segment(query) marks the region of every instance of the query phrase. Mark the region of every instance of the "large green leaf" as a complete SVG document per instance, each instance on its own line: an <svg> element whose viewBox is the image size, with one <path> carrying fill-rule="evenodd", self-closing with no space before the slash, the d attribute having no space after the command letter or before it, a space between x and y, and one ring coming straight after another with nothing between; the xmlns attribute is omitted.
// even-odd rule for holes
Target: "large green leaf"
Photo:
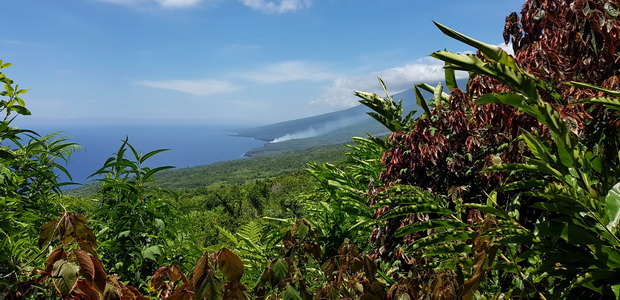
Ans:
<svg viewBox="0 0 620 300"><path fill-rule="evenodd" d="M602 243L600 239L593 235L589 232L578 226L567 223L563 220L555 220L551 221L542 222L536 225L536 230L535 234L545 236L561 238L572 244L594 244L594 245Z"/></svg>
<svg viewBox="0 0 620 300"><path fill-rule="evenodd" d="M620 182L619 182L610 190L605 198L605 209L607 216L608 221L607 228L613 232L616 232L618 225L620 221Z"/></svg>
<svg viewBox="0 0 620 300"><path fill-rule="evenodd" d="M508 53L498 46L484 43L462 34L437 22L433 21L436 26L446 35L460 41L477 49L481 51L487 59L504 64L514 69L518 69L515 61Z"/></svg>
<svg viewBox="0 0 620 300"><path fill-rule="evenodd" d="M520 109L529 109L529 104L524 96L520 94L514 93L503 93L501 94L487 94L480 96L476 102L478 104L492 104L490 103L499 104L503 104L510 105L516 107Z"/></svg>
<svg viewBox="0 0 620 300"><path fill-rule="evenodd" d="M430 117L431 113L431 112L421 92L417 86L414 86L414 90L416 95L416 99L418 106L420 106L424 110L427 117Z"/></svg>
<svg viewBox="0 0 620 300"><path fill-rule="evenodd" d="M54 263L52 271L52 280L55 286L61 294L65 297L70 293L76 283L78 279L78 273L80 269L76 264L67 261L62 258Z"/></svg>
<svg viewBox="0 0 620 300"><path fill-rule="evenodd" d="M284 260L280 259L276 259L278 260L273 261L271 265L275 279L276 282L279 282L283 280L288 277L288 275L289 269L287 264Z"/></svg>
<svg viewBox="0 0 620 300"><path fill-rule="evenodd" d="M620 97L620 91L616 91L607 89L599 86L586 83L571 81L565 83L568 85L576 86L578 87L591 89L597 91L603 92L609 95L616 97Z"/></svg>
<svg viewBox="0 0 620 300"><path fill-rule="evenodd" d="M593 248L598 260L605 264L610 269L620 269L620 248L616 247L612 247L603 245L595 245Z"/></svg>
<svg viewBox="0 0 620 300"><path fill-rule="evenodd" d="M562 178L562 173L555 169L549 164L543 161L539 160L531 159L527 159L525 164L520 163L516 164L505 164L489 167L482 172L501 171L511 171L538 172L547 174L555 176L558 178Z"/></svg>
<svg viewBox="0 0 620 300"><path fill-rule="evenodd" d="M576 103L585 103L598 104L606 106L607 108L615 110L620 111L620 99L616 98L600 97L596 97L598 98L592 98L584 100L579 101Z"/></svg>
<svg viewBox="0 0 620 300"><path fill-rule="evenodd" d="M456 79L455 72L453 69L449 68L445 68L445 77L446 85L449 90L450 91L455 88L458 88L458 85Z"/></svg>

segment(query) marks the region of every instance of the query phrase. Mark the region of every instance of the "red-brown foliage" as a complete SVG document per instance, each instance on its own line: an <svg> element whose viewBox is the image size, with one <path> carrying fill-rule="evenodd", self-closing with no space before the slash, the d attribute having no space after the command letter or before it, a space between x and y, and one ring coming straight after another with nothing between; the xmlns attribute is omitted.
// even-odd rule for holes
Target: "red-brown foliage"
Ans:
<svg viewBox="0 0 620 300"><path fill-rule="evenodd" d="M453 199L461 198L466 202L478 202L486 200L486 194L499 186L505 174L479 172L494 164L519 162L523 156L523 148L516 140L521 128L531 132L536 129L544 135L545 131L534 119L521 113L514 108L502 105L476 105L475 99L485 94L506 92L510 89L500 82L484 76L474 76L468 83L466 93L458 89L452 89L447 107L439 105L432 111L431 115L419 120L409 132L394 132L390 137L392 148L385 152L382 161L386 167L380 178L385 185L405 184L418 186ZM618 1L577 0L573 1L527 0L522 9L520 16L513 12L506 19L504 38L506 43L512 42L517 63L521 68L548 83L558 92L554 95L548 91L538 90L542 98L555 105L575 133L581 135L596 134L595 130L605 130L606 123L613 124L618 123L618 114L606 114L614 120L597 120L598 111L589 111L581 105L569 105L575 101L594 96L602 96L595 92L565 85L565 81L579 81L597 85L610 89L620 89L620 55L618 51L620 44L620 20L617 15ZM385 227L376 229L370 239L380 244L380 253L399 256L396 249L415 240L415 235L398 240L392 236L397 229L429 216L410 216L391 220ZM606 137L618 137L617 129L615 134L608 132ZM378 217L385 209L376 211Z"/></svg>

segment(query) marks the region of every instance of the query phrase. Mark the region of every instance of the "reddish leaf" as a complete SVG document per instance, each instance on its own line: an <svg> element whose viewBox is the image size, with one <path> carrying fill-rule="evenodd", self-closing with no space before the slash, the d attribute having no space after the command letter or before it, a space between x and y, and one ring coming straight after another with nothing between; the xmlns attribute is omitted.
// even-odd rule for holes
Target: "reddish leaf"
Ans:
<svg viewBox="0 0 620 300"><path fill-rule="evenodd" d="M88 221L83 215L75 215L71 220L73 221L74 233L76 239L80 242L86 242L90 243L93 247L97 247L96 237L92 231L87 225Z"/></svg>
<svg viewBox="0 0 620 300"><path fill-rule="evenodd" d="M239 281L243 275L244 271L243 263L238 256L226 248L222 248L218 254L218 264L220 270L228 280L228 281L235 282Z"/></svg>
<svg viewBox="0 0 620 300"><path fill-rule="evenodd" d="M83 250L89 253L95 257L95 258L99 258L98 254L97 254L95 249L93 245L89 242L78 242L78 246Z"/></svg>
<svg viewBox="0 0 620 300"><path fill-rule="evenodd" d="M246 299L245 294L246 289L245 285L244 285L239 282L231 282L226 284L224 288L223 299L232 300L244 300Z"/></svg>
<svg viewBox="0 0 620 300"><path fill-rule="evenodd" d="M198 261L191 275L191 284L194 288L200 285L200 283L206 275L211 269L211 267L209 264L209 254L207 251Z"/></svg>
<svg viewBox="0 0 620 300"><path fill-rule="evenodd" d="M106 287L107 277L108 277L100 261L96 258L91 256L91 260L93 263L94 271L93 284L96 289L101 293L105 292Z"/></svg>
<svg viewBox="0 0 620 300"><path fill-rule="evenodd" d="M178 290L174 293L165 299L170 300L192 300L194 295L194 292L184 289L182 290ZM199 299L203 299L201 298L196 298Z"/></svg>
<svg viewBox="0 0 620 300"><path fill-rule="evenodd" d="M159 291L161 295L165 297L170 294L175 283L182 280L184 284L188 282L185 276L180 269L180 265L168 265L170 266L165 266L158 269L149 281L149 285L152 290ZM167 285L166 281L171 281L173 282Z"/></svg>
<svg viewBox="0 0 620 300"><path fill-rule="evenodd" d="M47 244L53 239L54 233L57 227L59 219L54 221L51 221L46 223L41 226L39 236L38 243L38 247L42 247Z"/></svg>
<svg viewBox="0 0 620 300"><path fill-rule="evenodd" d="M90 255L85 251L78 249L74 249L73 252L76 256L79 263L80 269L80 274L83 276L91 283L94 281L95 271L94 263L93 263Z"/></svg>
<svg viewBox="0 0 620 300"><path fill-rule="evenodd" d="M76 285L76 290L79 290L84 296L81 297L87 296L86 297L88 298L84 298L82 299L86 299L99 300L102 295L94 289L94 288L88 281L83 279L79 279Z"/></svg>
<svg viewBox="0 0 620 300"><path fill-rule="evenodd" d="M67 255L66 251L62 248L53 251L48 257L46 263L46 271L50 273L51 273L55 262L62 259L65 260L67 259Z"/></svg>
<svg viewBox="0 0 620 300"><path fill-rule="evenodd" d="M120 300L122 292L121 291L120 285L117 280L115 276L109 276L106 280L106 282L104 292L104 300Z"/></svg>

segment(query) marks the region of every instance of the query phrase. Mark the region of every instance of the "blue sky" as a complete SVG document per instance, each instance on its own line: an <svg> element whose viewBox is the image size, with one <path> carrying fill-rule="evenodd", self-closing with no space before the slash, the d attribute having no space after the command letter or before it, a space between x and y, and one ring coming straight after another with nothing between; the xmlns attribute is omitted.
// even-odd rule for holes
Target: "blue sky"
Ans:
<svg viewBox="0 0 620 300"><path fill-rule="evenodd" d="M34 0L16 0L3 3L3 34L0 38L0 60L14 64L4 72L29 91L24 98L33 115L21 121L41 124L131 123L265 124L314 115L357 105L353 90L380 92L377 77L383 78L392 92L408 89L416 82L438 83L443 75L441 66L427 57L433 51L445 49L460 52L472 50L441 34L432 24L434 20L488 43L501 44L504 18L512 11L520 11L523 0L432 1L426 0Z"/></svg>

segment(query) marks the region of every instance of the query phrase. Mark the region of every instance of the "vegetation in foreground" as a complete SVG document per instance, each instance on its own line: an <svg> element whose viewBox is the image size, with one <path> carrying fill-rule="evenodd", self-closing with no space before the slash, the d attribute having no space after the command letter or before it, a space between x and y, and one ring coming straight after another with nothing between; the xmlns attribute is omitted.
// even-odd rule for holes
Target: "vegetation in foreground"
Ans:
<svg viewBox="0 0 620 300"><path fill-rule="evenodd" d="M63 167L55 161L67 159L74 145L57 136L41 136L9 126L14 116L29 114L20 95L24 92L2 74L0 78L5 84L1 109L6 113L0 132L3 144L0 154L1 241L0 268L2 295L6 298L125 299L163 298L168 299L455 299L520 298L561 299L620 298L620 130L620 81L617 54L620 45L617 1L573 1L569 4L527 0L519 17L515 12L508 17L503 38L514 46L514 57L495 46L482 43L437 23L438 28L446 35L478 49L477 54L459 54L441 50L430 55L445 62L447 93L442 86L416 85L414 90L424 113L417 119L403 112L402 103L370 93L356 92L363 104L375 111L369 115L392 132L389 138L355 138L345 161L339 164L310 164L306 173L314 182L292 175L230 187L223 195L205 188L205 194L190 196L154 185L155 175L166 168L142 168L142 163L160 150L142 154L125 141L98 173L105 175L89 209L83 210L86 217L63 208L65 201L53 171ZM456 85L455 70L469 71L470 79L464 91ZM214 230L228 241L211 248L209 230ZM277 184L289 182L280 186L293 194L278 194ZM424 99L421 90L432 92L433 99Z"/></svg>

